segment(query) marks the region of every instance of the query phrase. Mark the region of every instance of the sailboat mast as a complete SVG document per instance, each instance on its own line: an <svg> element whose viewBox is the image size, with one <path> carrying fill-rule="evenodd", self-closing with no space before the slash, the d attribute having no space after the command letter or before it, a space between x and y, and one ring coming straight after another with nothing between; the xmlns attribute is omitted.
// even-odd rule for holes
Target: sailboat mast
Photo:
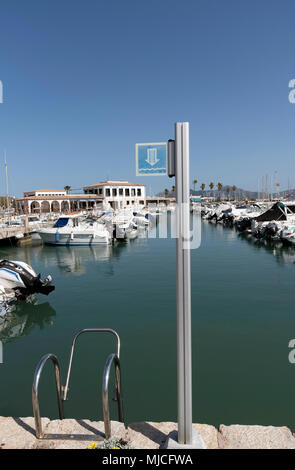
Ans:
<svg viewBox="0 0 295 470"><path fill-rule="evenodd" d="M6 149L5 151L5 173L6 189L6 201L7 209L9 209L9 204L8 187L8 177L7 168L6 153Z"/></svg>

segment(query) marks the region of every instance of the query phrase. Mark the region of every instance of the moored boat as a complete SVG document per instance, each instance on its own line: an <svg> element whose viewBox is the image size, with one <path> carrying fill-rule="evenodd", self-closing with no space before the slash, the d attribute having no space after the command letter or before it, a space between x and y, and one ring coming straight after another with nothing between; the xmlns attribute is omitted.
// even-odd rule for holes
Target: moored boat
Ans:
<svg viewBox="0 0 295 470"><path fill-rule="evenodd" d="M38 233L45 244L54 245L90 245L109 244L111 241L111 235L104 223L94 220L89 221L82 216L74 214L66 214L57 220L53 227L38 230Z"/></svg>
<svg viewBox="0 0 295 470"><path fill-rule="evenodd" d="M24 300L31 297L34 294L39 293L47 295L56 288L52 285L51 286L52 280L51 276L48 276L42 281L40 274L38 276L30 265L20 261L13 261L2 259L0 262L0 316L5 315L9 306L20 300Z"/></svg>

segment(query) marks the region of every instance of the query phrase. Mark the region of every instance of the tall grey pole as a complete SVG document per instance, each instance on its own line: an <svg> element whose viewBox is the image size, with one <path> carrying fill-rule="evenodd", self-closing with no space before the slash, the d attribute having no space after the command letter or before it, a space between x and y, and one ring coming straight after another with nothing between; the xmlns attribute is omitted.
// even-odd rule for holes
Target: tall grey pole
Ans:
<svg viewBox="0 0 295 470"><path fill-rule="evenodd" d="M9 204L8 187L8 180L7 167L6 154L6 150L4 151L5 159L5 173L6 189L6 201L7 209L9 208Z"/></svg>
<svg viewBox="0 0 295 470"><path fill-rule="evenodd" d="M178 235L176 241L176 252L177 286L176 292L177 302L177 339L178 361L178 443L192 445L192 376L191 353L191 275L189 237L190 229L189 167L189 122L179 123L175 123L175 171L177 214L177 221Z"/></svg>

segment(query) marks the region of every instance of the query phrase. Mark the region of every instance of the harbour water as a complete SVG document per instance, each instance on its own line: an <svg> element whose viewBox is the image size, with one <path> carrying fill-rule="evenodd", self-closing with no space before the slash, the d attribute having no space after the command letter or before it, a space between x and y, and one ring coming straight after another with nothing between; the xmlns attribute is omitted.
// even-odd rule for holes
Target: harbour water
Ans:
<svg viewBox="0 0 295 470"><path fill-rule="evenodd" d="M32 416L31 389L35 367L43 354L53 351L60 360L64 385L71 340L75 332L86 327L111 327L118 331L122 344L121 354L125 411L128 422L146 420L153 421L177 421L177 409L175 278L175 239L138 238L115 246L78 247L33 246L0 248L0 257L25 261L44 276L52 274L57 289L47 298L38 295L38 304L22 303L0 323L0 338L3 343L4 364L0 364L0 416ZM202 240L200 248L192 251L193 418L194 422L214 424L265 424L295 426L293 413L295 376L295 366L288 362L289 340L295 337L294 294L295 251L250 242L231 229L204 221L202 225ZM66 417L77 418L102 419L101 398L101 384L103 368L107 355L115 350L113 338L98 334L90 334L79 338L73 362L69 399L65 407ZM41 379L40 394L41 416L58 417L52 366L48 364ZM116 419L116 408L113 402L111 408L112 418Z"/></svg>

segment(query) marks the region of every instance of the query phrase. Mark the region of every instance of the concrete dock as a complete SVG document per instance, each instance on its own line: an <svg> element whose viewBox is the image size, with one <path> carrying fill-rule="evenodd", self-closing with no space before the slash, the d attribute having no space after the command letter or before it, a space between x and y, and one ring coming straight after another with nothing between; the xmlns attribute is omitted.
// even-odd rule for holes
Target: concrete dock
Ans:
<svg viewBox="0 0 295 470"><path fill-rule="evenodd" d="M7 228L4 228L0 229L0 240L3 240L11 238L15 238L20 239L26 236L30 235L33 230L31 227L17 226L13 226L11 227L7 226Z"/></svg>
<svg viewBox="0 0 295 470"><path fill-rule="evenodd" d="M24 418L0 417L0 449L87 449L92 442L102 443L104 439L104 425L103 421L77 420L73 419L53 420L42 418L43 433L54 435L59 439L36 439L34 419L30 417ZM290 429L286 427L282 427L251 425L221 425L217 428L207 424L193 424L193 428L201 435L208 449L295 449L295 438ZM168 434L177 427L176 423L170 422L143 422L131 423L127 428L121 423L112 420L112 437L121 438L137 449L157 449L162 448Z"/></svg>

